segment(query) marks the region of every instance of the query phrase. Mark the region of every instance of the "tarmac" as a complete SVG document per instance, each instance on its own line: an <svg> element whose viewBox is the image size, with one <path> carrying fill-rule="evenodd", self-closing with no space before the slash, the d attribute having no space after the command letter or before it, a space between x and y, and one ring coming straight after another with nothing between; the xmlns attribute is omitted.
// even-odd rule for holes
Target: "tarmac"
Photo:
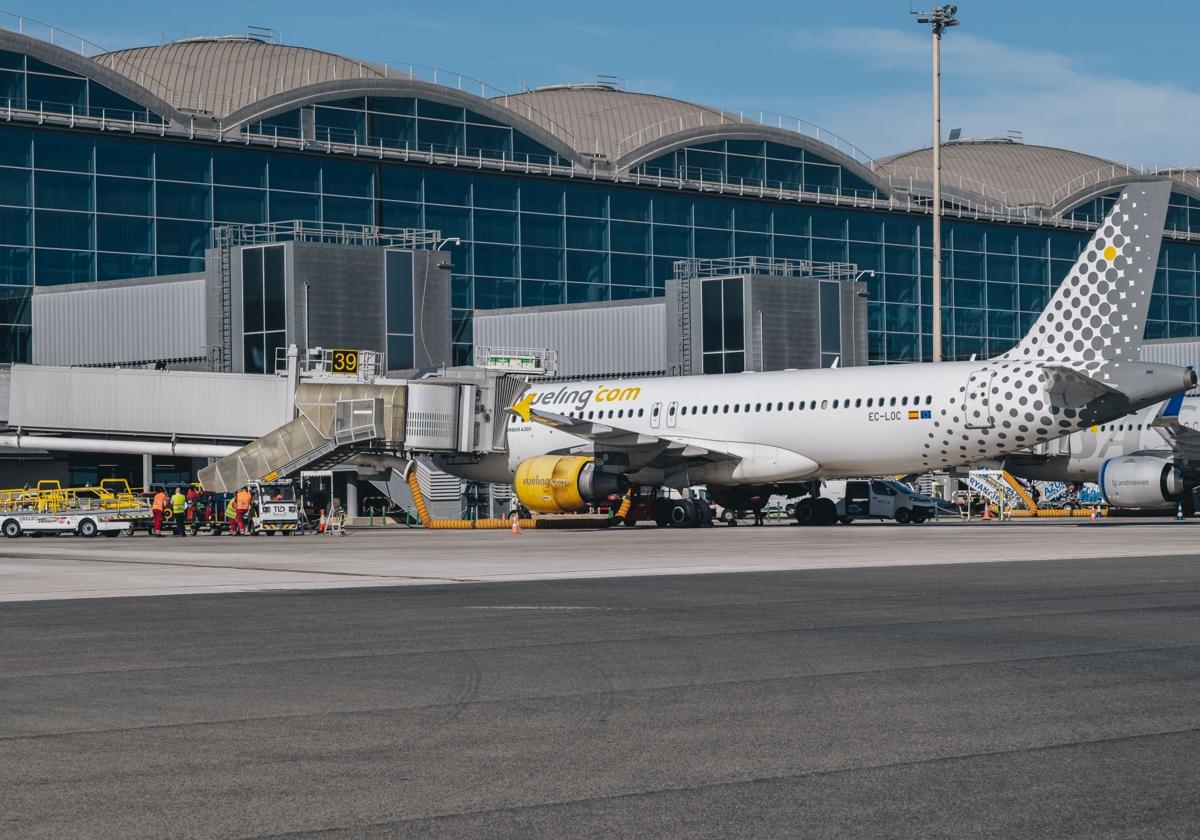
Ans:
<svg viewBox="0 0 1200 840"><path fill-rule="evenodd" d="M1064 519L960 522L954 519L917 526L867 522L821 528L803 528L789 523L690 530L660 529L652 525L592 531L446 531L363 529L341 536L177 537L123 536L115 539L66 537L0 539L0 601L435 584L654 575L695 574L1056 559L1191 554L1200 535L1200 520L1178 523L1168 519Z"/></svg>
<svg viewBox="0 0 1200 840"><path fill-rule="evenodd" d="M27 838L756 838L1087 838L1195 838L1200 819L1200 571L1193 524L1025 524L982 526L714 529L702 532L616 531L593 534L401 534L247 541L31 540L4 546L2 589L21 583L28 598L47 593L293 586L293 591L29 601L0 609L0 836ZM384 586L383 573L434 577L569 576L579 579ZM355 589L331 589L338 571L371 576ZM742 573L736 570L803 563L839 568Z"/></svg>

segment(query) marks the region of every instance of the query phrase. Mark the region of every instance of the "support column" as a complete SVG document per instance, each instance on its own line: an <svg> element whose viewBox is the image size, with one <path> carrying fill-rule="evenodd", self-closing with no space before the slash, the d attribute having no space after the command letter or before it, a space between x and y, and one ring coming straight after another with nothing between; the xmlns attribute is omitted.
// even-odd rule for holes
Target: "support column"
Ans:
<svg viewBox="0 0 1200 840"><path fill-rule="evenodd" d="M351 471L347 477L346 494L346 512L348 517L354 518L359 516L358 490L357 483L357 471Z"/></svg>
<svg viewBox="0 0 1200 840"><path fill-rule="evenodd" d="M142 454L142 488L148 488L153 482L153 456L149 454Z"/></svg>

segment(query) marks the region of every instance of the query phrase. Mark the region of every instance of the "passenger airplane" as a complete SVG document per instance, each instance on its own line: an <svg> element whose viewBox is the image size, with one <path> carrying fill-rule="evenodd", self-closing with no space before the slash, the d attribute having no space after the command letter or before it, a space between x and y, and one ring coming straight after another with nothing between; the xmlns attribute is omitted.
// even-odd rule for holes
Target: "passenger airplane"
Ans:
<svg viewBox="0 0 1200 840"><path fill-rule="evenodd" d="M1012 474L1025 479L1072 482L1094 482L1099 485L1106 501L1114 507L1172 509L1181 504L1188 517L1195 513L1192 490L1200 485L1200 398L1179 395L1168 401L1051 442L1035 451L1013 453L1004 459L1004 468Z"/></svg>
<svg viewBox="0 0 1200 840"><path fill-rule="evenodd" d="M1170 188L1168 181L1128 184L1029 333L1011 350L991 360L571 383L535 383L511 409L507 455L487 456L472 465L438 462L444 470L474 480L514 483L517 496L529 509L541 512L577 511L630 485L682 488L703 484L724 507L747 508L752 497L814 495L796 505L796 519L804 524L834 522L834 502L819 497L820 478L923 472L1002 456L1117 418L1192 387L1197 379L1190 369L1138 361ZM699 514L683 500L669 514L677 524L695 524Z"/></svg>

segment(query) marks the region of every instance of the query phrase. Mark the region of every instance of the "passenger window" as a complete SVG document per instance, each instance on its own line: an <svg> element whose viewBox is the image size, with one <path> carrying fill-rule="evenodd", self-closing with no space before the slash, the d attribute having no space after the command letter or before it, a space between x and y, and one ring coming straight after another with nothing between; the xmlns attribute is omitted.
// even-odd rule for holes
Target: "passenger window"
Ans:
<svg viewBox="0 0 1200 840"><path fill-rule="evenodd" d="M820 406L823 410L827 408L828 406L828 400L822 400Z"/></svg>
<svg viewBox="0 0 1200 840"><path fill-rule="evenodd" d="M726 414L729 413L729 406L728 404L724 404L721 412Z"/></svg>
<svg viewBox="0 0 1200 840"><path fill-rule="evenodd" d="M896 406L896 396L895 398L894 396L890 398L890 403L888 403L892 406Z"/></svg>
<svg viewBox="0 0 1200 840"><path fill-rule="evenodd" d="M660 406L655 405L652 410L652 417L658 417L660 412Z"/></svg>
<svg viewBox="0 0 1200 840"><path fill-rule="evenodd" d="M644 412L644 409L639 408L638 410L638 414L637 415L639 418L643 416Z"/></svg>
<svg viewBox="0 0 1200 840"><path fill-rule="evenodd" d="M855 401L855 407L857 408L861 407L862 403L862 399L860 398L856 398Z"/></svg>
<svg viewBox="0 0 1200 840"><path fill-rule="evenodd" d="M901 405L905 407L908 403L908 397L904 395L901 399Z"/></svg>
<svg viewBox="0 0 1200 840"><path fill-rule="evenodd" d="M873 406L873 398L868 398L866 403L868 408L869 408Z"/></svg>
<svg viewBox="0 0 1200 840"><path fill-rule="evenodd" d="M839 406L839 400L834 399L832 403L832 408L836 410Z"/></svg>
<svg viewBox="0 0 1200 840"><path fill-rule="evenodd" d="M669 407L668 411L668 415L670 416L674 416L676 412L676 407L673 405Z"/></svg>
<svg viewBox="0 0 1200 840"><path fill-rule="evenodd" d="M624 410L622 410L624 409L618 410L617 414L618 418L622 418L624 415Z"/></svg>
<svg viewBox="0 0 1200 840"><path fill-rule="evenodd" d="M747 403L745 404L744 405L744 412L749 413L751 408L751 404Z"/></svg>
<svg viewBox="0 0 1200 840"><path fill-rule="evenodd" d="M768 402L768 403L765 404L765 410L769 412L772 410L772 404Z"/></svg>
<svg viewBox="0 0 1200 840"><path fill-rule="evenodd" d="M739 404L733 404L733 413L739 413L739 408L740 408Z"/></svg>
<svg viewBox="0 0 1200 840"><path fill-rule="evenodd" d="M754 409L756 413L761 411L762 409L762 404L760 403L756 403Z"/></svg>
<svg viewBox="0 0 1200 840"><path fill-rule="evenodd" d="M794 410L795 405L794 401L789 401L787 405L787 410L790 411Z"/></svg>
<svg viewBox="0 0 1200 840"><path fill-rule="evenodd" d="M926 405L930 405L932 401L932 396L930 395L926 395L925 399L925 403Z"/></svg>

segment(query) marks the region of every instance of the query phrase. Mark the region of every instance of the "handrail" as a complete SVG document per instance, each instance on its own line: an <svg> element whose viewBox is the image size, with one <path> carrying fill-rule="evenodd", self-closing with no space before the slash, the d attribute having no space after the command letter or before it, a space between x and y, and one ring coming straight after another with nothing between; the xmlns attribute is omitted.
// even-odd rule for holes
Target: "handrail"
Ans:
<svg viewBox="0 0 1200 840"><path fill-rule="evenodd" d="M758 119L748 118L745 111L734 113L722 110L710 110L697 106L694 110L662 120L650 126L642 128L619 141L616 150L618 160L628 153L653 141L691 129L712 126L749 124L775 127L815 139L837 150L874 171L877 165L871 156L839 135L813 123L791 116L765 111L757 111Z"/></svg>
<svg viewBox="0 0 1200 840"><path fill-rule="evenodd" d="M1200 189L1200 172L1186 167L1134 166L1113 163L1077 176L1059 187L1051 195L1050 206L1055 206L1086 188L1121 178L1152 175L1157 176L1165 176L1191 187Z"/></svg>
<svg viewBox="0 0 1200 840"><path fill-rule="evenodd" d="M1005 207L1012 208L1039 205L1036 192L1032 189L1010 190L999 189L976 179L944 171L941 176L943 184L998 201ZM933 169L914 166L887 164L885 169L889 186L902 186L907 182L910 189L914 188L919 182L922 186L933 183Z"/></svg>
<svg viewBox="0 0 1200 840"><path fill-rule="evenodd" d="M159 96L174 107L178 107L173 90L169 87L137 66L109 50L82 37L41 21L11 12L0 10L0 27L60 47L116 72ZM154 89L150 88L146 81L153 83ZM126 69L117 70L117 63Z"/></svg>
<svg viewBox="0 0 1200 840"><path fill-rule="evenodd" d="M529 120L572 147L577 148L576 138L548 115L525 102L511 103L510 98L516 95L469 76L440 68L403 62L371 62L346 58L353 75L342 77L348 79L392 79L421 81L475 95L472 88L479 88L478 97L485 101L504 100L503 107ZM322 81L332 81L337 79L321 79L314 82L311 68L297 68L265 81L257 81L232 94L220 96L221 111L211 108L204 109L213 113L228 114L244 99L247 92L253 92L245 104L250 104L272 95Z"/></svg>

